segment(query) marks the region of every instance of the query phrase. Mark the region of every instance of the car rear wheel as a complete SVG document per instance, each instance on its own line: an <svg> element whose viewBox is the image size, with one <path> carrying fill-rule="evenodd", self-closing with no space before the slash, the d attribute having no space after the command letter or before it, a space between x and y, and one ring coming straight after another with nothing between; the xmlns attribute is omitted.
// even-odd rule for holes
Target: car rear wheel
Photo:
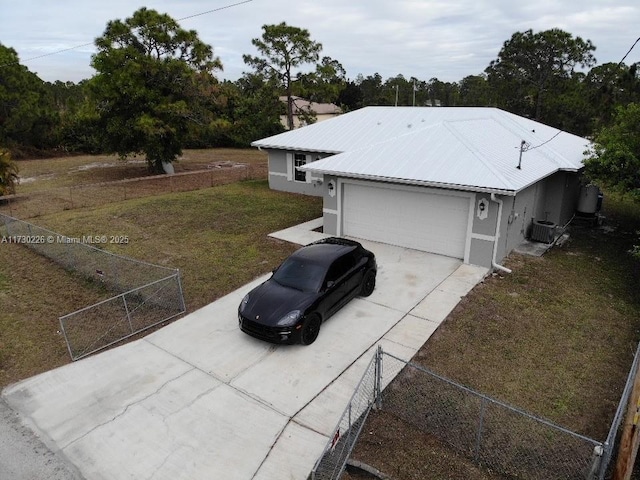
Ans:
<svg viewBox="0 0 640 480"><path fill-rule="evenodd" d="M321 320L319 316L315 315L311 315L304 321L302 329L300 338L301 344L305 345L309 345L313 343L317 338L319 333L321 324Z"/></svg>
<svg viewBox="0 0 640 480"><path fill-rule="evenodd" d="M365 297L370 296L373 292L375 288L376 280L376 273L372 270L370 270L365 273L361 289L360 296Z"/></svg>

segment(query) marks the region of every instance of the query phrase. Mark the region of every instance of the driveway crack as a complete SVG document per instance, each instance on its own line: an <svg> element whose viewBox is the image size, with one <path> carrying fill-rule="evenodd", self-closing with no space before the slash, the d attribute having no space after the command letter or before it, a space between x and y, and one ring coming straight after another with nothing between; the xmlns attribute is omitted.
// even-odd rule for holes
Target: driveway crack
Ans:
<svg viewBox="0 0 640 480"><path fill-rule="evenodd" d="M178 376L170 379L165 382L152 392L145 396L133 402L128 404L118 413L109 419L95 426L80 436L62 446L63 450L86 437L95 431L112 422L126 414L130 408L143 402L157 394L168 385L175 381L180 379L193 370L189 369Z"/></svg>

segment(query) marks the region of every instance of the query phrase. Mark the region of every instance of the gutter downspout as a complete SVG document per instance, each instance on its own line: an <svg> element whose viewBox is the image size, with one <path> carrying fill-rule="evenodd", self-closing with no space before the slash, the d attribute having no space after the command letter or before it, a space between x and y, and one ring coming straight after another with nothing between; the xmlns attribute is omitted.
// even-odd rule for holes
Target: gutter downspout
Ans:
<svg viewBox="0 0 640 480"><path fill-rule="evenodd" d="M499 238L500 238L500 233L501 219L503 207L503 201L496 197L495 193L491 193L491 200L499 204L495 239L493 247L492 260L491 264L493 268L502 271L506 273L512 273L512 270L497 263L496 260L497 251Z"/></svg>

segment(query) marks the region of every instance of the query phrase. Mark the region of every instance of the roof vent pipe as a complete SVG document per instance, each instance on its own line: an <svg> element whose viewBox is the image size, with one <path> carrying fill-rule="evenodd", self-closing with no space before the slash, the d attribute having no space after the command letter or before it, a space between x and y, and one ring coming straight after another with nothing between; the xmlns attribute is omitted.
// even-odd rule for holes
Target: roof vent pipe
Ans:
<svg viewBox="0 0 640 480"><path fill-rule="evenodd" d="M497 251L499 238L500 238L500 233L501 219L503 207L503 201L496 197L495 193L491 193L491 200L499 204L495 238L492 256L492 262L491 264L493 268L502 271L506 273L512 273L512 270L497 263L496 260Z"/></svg>
<svg viewBox="0 0 640 480"><path fill-rule="evenodd" d="M525 140L523 140L521 141L519 159L518 166L515 168L520 169L521 169L522 159L523 152L526 150L525 146L527 145Z"/></svg>

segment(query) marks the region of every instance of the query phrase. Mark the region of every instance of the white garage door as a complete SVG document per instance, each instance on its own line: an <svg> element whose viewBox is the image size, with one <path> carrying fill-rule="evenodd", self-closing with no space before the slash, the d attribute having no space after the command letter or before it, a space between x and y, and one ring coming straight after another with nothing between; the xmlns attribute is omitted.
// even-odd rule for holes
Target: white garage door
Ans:
<svg viewBox="0 0 640 480"><path fill-rule="evenodd" d="M419 189L397 189L357 184L345 184L343 202L343 235L371 240L464 259L469 209L469 197L429 193Z"/></svg>

